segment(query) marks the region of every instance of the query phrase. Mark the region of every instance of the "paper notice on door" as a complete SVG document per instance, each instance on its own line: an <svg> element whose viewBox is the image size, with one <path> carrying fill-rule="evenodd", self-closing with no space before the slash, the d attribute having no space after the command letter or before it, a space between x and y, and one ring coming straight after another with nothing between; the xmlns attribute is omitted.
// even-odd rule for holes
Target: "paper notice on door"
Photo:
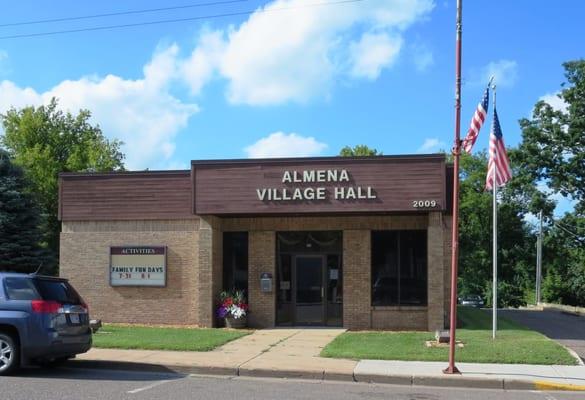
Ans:
<svg viewBox="0 0 585 400"><path fill-rule="evenodd" d="M339 278L339 270L337 269L332 269L328 272L330 272L330 277L329 275L330 280L338 280Z"/></svg>

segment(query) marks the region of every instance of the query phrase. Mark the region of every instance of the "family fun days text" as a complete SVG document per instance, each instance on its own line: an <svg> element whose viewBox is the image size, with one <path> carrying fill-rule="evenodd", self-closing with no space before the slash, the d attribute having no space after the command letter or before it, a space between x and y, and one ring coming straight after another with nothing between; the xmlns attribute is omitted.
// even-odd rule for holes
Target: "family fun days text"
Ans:
<svg viewBox="0 0 585 400"><path fill-rule="evenodd" d="M330 190L324 186L309 187L283 188L259 188L255 190L260 201L280 201L327 200L330 195ZM302 184L311 183L339 183L350 182L350 176L347 170L343 169L341 170L308 170L300 172L298 171L284 171L282 178L282 184L291 184L298 183ZM360 200L377 199L376 194L372 187L350 186L333 186L332 191L334 200Z"/></svg>

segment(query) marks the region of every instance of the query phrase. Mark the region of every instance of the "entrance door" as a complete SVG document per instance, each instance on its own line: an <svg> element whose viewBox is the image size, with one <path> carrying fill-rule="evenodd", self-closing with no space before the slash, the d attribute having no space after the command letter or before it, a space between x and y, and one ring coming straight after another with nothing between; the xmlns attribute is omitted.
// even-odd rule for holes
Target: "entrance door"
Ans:
<svg viewBox="0 0 585 400"><path fill-rule="evenodd" d="M322 325L325 323L324 280L324 275L325 257L321 255L297 255L295 258L295 269L296 287L295 292L296 324L301 325Z"/></svg>

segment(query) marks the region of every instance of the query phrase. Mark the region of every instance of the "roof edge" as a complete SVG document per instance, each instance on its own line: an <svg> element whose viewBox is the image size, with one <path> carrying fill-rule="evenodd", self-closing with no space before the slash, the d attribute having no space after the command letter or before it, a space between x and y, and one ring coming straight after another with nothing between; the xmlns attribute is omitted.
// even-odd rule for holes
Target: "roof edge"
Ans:
<svg viewBox="0 0 585 400"><path fill-rule="evenodd" d="M297 157L275 158L251 158L227 159L191 160L191 166L199 165L203 166L208 165L220 165L259 164L263 164L267 163L278 164L289 164L307 162L316 163L352 161L396 161L400 160L411 161L446 161L446 156L442 153L436 153L432 154L415 154L393 155L365 156L354 156L350 157L336 156L310 157Z"/></svg>
<svg viewBox="0 0 585 400"><path fill-rule="evenodd" d="M59 173L59 177L65 179L69 178L82 177L101 177L124 176L134 176L173 175L179 175L190 176L190 170L186 170L158 170L136 171L121 171L99 172L63 172Z"/></svg>

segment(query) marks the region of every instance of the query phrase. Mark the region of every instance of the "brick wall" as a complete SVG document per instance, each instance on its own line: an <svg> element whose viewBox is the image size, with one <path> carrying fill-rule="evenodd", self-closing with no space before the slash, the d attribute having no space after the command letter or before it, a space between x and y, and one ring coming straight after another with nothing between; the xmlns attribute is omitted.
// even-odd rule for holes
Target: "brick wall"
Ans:
<svg viewBox="0 0 585 400"><path fill-rule="evenodd" d="M442 214L439 212L431 212L429 215L429 222L427 230L427 260L428 270L427 279L428 297L427 301L428 313L428 324L427 329L431 331L439 329L443 329L444 317L444 233Z"/></svg>
<svg viewBox="0 0 585 400"><path fill-rule="evenodd" d="M198 314L198 322L200 326L210 327L214 326L215 318L215 309L216 301L221 290L222 280L222 235L219 218L215 217L202 217L200 224L198 254L198 264L195 272L197 276L198 286L198 292L196 309Z"/></svg>
<svg viewBox="0 0 585 400"><path fill-rule="evenodd" d="M449 215L445 215L443 218L444 240L444 271L443 269L444 277L444 307L446 318L447 323L450 312L449 313L450 308L451 282L451 262L452 240L452 217Z"/></svg>
<svg viewBox="0 0 585 400"><path fill-rule="evenodd" d="M199 324L193 299L197 297L198 289L196 275L199 232L199 220L185 220L183 221L129 221L81 222L64 222L61 237L60 272L61 276L68 278L89 304L91 317L101 319L106 322L147 323L162 324ZM110 287L109 282L109 247L121 245L167 245L167 288Z"/></svg>
<svg viewBox="0 0 585 400"><path fill-rule="evenodd" d="M252 327L272 327L275 322L276 254L275 231L330 230L343 231L343 316L344 326L351 329L437 329L442 326L444 312L448 310L449 298L450 234L450 220L437 212L427 215L405 216L373 216L228 218L206 217L192 220L154 221L64 222L61 237L61 274L70 279L90 304L92 316L108 322L119 322L214 325L214 311L217 297L222 288L222 240L224 231L249 231L249 299L251 310L249 321ZM386 229L428 229L428 308L392 307L371 307L371 231ZM108 281L109 245L156 244L168 246L168 277L167 288L111 288ZM261 293L259 277L262 272L273 273L273 293Z"/></svg>
<svg viewBox="0 0 585 400"><path fill-rule="evenodd" d="M276 250L275 240L276 236L274 231L251 231L248 236L249 246L248 293L250 309L248 322L251 327L272 327L275 325L276 291L276 260L275 256ZM264 293L260 291L260 275L265 272L271 273L273 277L273 290L269 293Z"/></svg>
<svg viewBox="0 0 585 400"><path fill-rule="evenodd" d="M400 216L289 217L231 218L222 220L222 230L227 231L272 232L277 231L330 230L343 230L343 278L344 286L343 315L344 327L351 329L377 329L418 330L437 329L442 327L445 301L444 294L449 288L445 288L444 253L447 245L444 232L445 224L439 212L430 215ZM386 229L427 229L429 237L428 257L429 269L429 307L371 307L371 250L370 246L371 230L384 230ZM272 326L274 319L275 300L273 295L259 307L264 317L253 320L261 326ZM253 272L250 268L250 282L258 279L259 269ZM266 252L271 251L274 258L274 242L270 241L271 248L264 247L259 251ZM250 266L252 266L253 253L257 248L250 242ZM250 304L254 308L254 294L250 293ZM261 258L269 255L264 253Z"/></svg>
<svg viewBox="0 0 585 400"><path fill-rule="evenodd" d="M344 230L343 235L343 315L344 326L350 329L369 329L371 325L371 252L370 250L371 234L369 230Z"/></svg>
<svg viewBox="0 0 585 400"><path fill-rule="evenodd" d="M376 307L372 312L372 329L398 330L426 330L429 316L426 307Z"/></svg>

